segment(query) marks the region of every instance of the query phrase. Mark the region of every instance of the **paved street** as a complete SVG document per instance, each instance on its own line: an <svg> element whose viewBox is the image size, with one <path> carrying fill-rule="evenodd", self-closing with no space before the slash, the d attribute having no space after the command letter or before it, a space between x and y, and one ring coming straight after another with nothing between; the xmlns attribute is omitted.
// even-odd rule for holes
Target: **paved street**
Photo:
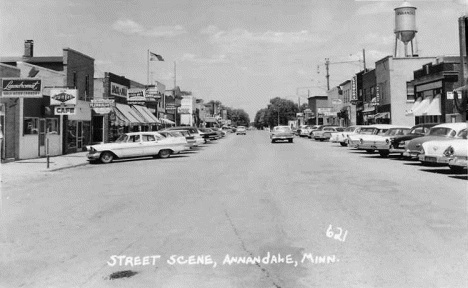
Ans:
<svg viewBox="0 0 468 288"><path fill-rule="evenodd" d="M467 175L454 175L445 167L421 167L418 162L405 161L394 158L380 159L377 154L367 154L327 142L318 142L305 138L296 138L294 143L270 143L267 131L248 131L246 136L231 135L182 155L164 159L143 159L120 161L107 165L88 165L48 173L29 181L17 177L3 179L2 194L3 232L1 246L3 260L0 269L0 287L236 287L468 287L467 242ZM249 264L228 257L243 257ZM261 257L260 263L252 264L254 257ZM116 279L118 275L131 276Z"/></svg>

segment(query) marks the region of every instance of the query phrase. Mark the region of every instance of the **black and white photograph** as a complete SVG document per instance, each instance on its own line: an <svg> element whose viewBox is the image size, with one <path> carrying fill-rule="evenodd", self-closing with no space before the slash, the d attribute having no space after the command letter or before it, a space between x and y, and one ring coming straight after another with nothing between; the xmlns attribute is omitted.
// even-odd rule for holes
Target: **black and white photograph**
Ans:
<svg viewBox="0 0 468 288"><path fill-rule="evenodd" d="M0 288L464 288L468 287L468 0L40 0L0 0Z"/></svg>

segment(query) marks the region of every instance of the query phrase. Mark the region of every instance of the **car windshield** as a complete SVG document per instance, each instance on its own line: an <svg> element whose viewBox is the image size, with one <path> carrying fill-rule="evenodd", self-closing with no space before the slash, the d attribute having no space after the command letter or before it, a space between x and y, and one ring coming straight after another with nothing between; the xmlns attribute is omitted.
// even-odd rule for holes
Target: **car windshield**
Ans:
<svg viewBox="0 0 468 288"><path fill-rule="evenodd" d="M425 127L413 127L409 133L409 134L416 135L421 135L427 133L428 130L429 132L429 129Z"/></svg>
<svg viewBox="0 0 468 288"><path fill-rule="evenodd" d="M386 135L386 134L389 129L387 128L383 129L376 129L374 132L374 134L379 135L381 136Z"/></svg>
<svg viewBox="0 0 468 288"><path fill-rule="evenodd" d="M127 142L129 137L127 134L122 134L122 135L118 137L115 141L115 143L120 143Z"/></svg>
<svg viewBox="0 0 468 288"><path fill-rule="evenodd" d="M288 127L275 127L274 131L277 132L291 132L291 129Z"/></svg>
<svg viewBox="0 0 468 288"><path fill-rule="evenodd" d="M374 134L374 130L377 130L374 128L362 128L360 132L360 134L369 135L370 135Z"/></svg>
<svg viewBox="0 0 468 288"><path fill-rule="evenodd" d="M409 134L407 133L411 130L410 129L402 128L392 128L387 131L385 135L388 136L399 136Z"/></svg>
<svg viewBox="0 0 468 288"><path fill-rule="evenodd" d="M464 129L460 131L457 136L458 138L467 139L467 129Z"/></svg>
<svg viewBox="0 0 468 288"><path fill-rule="evenodd" d="M446 127L432 127L428 135L433 136L453 136L455 135L455 131L453 129Z"/></svg>
<svg viewBox="0 0 468 288"><path fill-rule="evenodd" d="M338 132L342 132L346 129L339 127L334 129Z"/></svg>
<svg viewBox="0 0 468 288"><path fill-rule="evenodd" d="M346 132L352 132L357 128L353 127L349 127L344 130Z"/></svg>

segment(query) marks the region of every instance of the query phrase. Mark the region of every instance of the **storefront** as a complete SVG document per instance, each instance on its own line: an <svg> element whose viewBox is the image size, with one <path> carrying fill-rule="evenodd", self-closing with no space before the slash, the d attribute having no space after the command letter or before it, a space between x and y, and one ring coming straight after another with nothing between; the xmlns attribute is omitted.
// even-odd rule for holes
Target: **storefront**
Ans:
<svg viewBox="0 0 468 288"><path fill-rule="evenodd" d="M66 135L65 137L66 153L73 153L82 151L86 151L86 145L91 145L91 109L89 105L89 102L78 100L75 109L75 115L68 115L67 118L65 130Z"/></svg>

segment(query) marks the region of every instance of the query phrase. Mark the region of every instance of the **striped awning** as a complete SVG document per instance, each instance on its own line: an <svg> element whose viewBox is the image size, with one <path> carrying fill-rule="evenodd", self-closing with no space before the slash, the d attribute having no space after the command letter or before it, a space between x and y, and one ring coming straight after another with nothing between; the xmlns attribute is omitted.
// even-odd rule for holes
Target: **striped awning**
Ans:
<svg viewBox="0 0 468 288"><path fill-rule="evenodd" d="M144 119L146 123L151 124L158 124L162 123L151 113L147 107L138 105L133 105L132 108Z"/></svg>
<svg viewBox="0 0 468 288"><path fill-rule="evenodd" d="M116 111L116 116L119 116L119 113L121 117L117 117L115 118L120 118L122 120L126 119L127 124L126 125L126 126L133 125L143 125L147 124L145 120L140 116L139 116L137 112L127 105L116 103L116 105L114 111Z"/></svg>

